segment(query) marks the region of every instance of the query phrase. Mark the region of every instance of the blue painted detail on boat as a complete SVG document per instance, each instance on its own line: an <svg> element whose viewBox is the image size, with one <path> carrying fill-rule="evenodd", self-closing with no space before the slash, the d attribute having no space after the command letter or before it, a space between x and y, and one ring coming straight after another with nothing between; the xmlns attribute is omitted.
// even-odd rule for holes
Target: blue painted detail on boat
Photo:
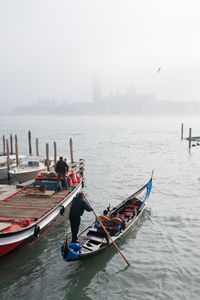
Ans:
<svg viewBox="0 0 200 300"><path fill-rule="evenodd" d="M146 203L145 202L148 198L150 194L152 187L152 180L150 180L147 185L147 192L145 198L142 203Z"/></svg>
<svg viewBox="0 0 200 300"><path fill-rule="evenodd" d="M82 249L82 245L81 247L78 243L70 243L68 244L69 250L65 258L63 258L64 260L69 261L75 260L81 256ZM61 247L61 254L63 257L63 248L64 244L62 244Z"/></svg>

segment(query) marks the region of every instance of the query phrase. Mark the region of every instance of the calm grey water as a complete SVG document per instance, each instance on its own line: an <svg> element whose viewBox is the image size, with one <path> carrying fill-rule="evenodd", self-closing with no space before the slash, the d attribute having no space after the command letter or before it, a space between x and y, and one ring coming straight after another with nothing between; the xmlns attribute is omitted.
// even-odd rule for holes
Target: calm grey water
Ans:
<svg viewBox="0 0 200 300"><path fill-rule="evenodd" d="M131 231L120 243L119 247L133 266L128 268L125 262L115 248L111 248L97 256L84 261L64 263L60 255L60 245L69 229L69 223L66 217L61 219L43 236L35 243L21 251L7 257L0 261L0 299L128 299L199 299L200 289L200 152L200 146L188 151L188 142L180 140L180 131L181 123L185 123L185 132L188 136L188 127L193 127L193 135L200 135L200 123L198 117L175 116L171 117L137 117L133 116L121 117L116 116L92 117L63 117L4 117L0 118L0 137L4 134L9 137L10 133L18 135L20 153L28 155L28 130L32 130L32 142L34 147L35 137L39 138L41 155L45 153L45 144L49 142L51 154L53 157L53 141L57 141L58 153L69 157L69 137L73 138L75 159L83 158L86 160L85 185L84 190L97 213L101 213L108 204L115 205L145 184L150 177L152 169L154 169L153 189L146 209L135 231ZM85 212L82 218L81 229L94 219L92 213Z"/></svg>

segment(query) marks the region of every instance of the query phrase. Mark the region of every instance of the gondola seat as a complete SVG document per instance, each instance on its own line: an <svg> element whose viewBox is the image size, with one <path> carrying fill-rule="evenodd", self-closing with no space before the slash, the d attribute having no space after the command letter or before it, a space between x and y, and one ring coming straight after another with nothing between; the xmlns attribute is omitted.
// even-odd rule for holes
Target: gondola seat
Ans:
<svg viewBox="0 0 200 300"><path fill-rule="evenodd" d="M139 208L139 205L132 205L130 204L126 207L129 208L134 208L132 209L136 208Z"/></svg>
<svg viewBox="0 0 200 300"><path fill-rule="evenodd" d="M134 212L134 211L139 209L139 205L133 205L129 204L129 206L128 204L124 211L125 213L128 212Z"/></svg>
<svg viewBox="0 0 200 300"><path fill-rule="evenodd" d="M122 221L120 218L116 217L111 218L109 219L108 217L102 216L100 216L98 217L106 229L107 230L110 232L119 232L121 230L121 226L123 222ZM103 231L103 228L99 221L97 221L94 225L95 228L97 228L97 231Z"/></svg>
<svg viewBox="0 0 200 300"><path fill-rule="evenodd" d="M121 226L119 225L112 226L112 224L110 224L111 226L104 224L103 224L106 229L106 230L110 231L114 231L117 232L121 230ZM104 229L103 228L100 223L97 228L98 231L100 228L100 231Z"/></svg>

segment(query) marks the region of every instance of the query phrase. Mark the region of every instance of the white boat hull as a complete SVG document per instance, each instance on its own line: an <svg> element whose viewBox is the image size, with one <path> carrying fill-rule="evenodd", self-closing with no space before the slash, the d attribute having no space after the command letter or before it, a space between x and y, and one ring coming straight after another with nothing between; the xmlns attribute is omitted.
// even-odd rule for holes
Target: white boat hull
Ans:
<svg viewBox="0 0 200 300"><path fill-rule="evenodd" d="M8 179L9 174L8 176L7 161L7 156L1 156L0 159L0 180ZM10 172L15 166L16 168L16 156L14 155L10 155ZM26 157L24 155L20 155L19 158L20 162L21 161Z"/></svg>
<svg viewBox="0 0 200 300"><path fill-rule="evenodd" d="M0 168L0 180L3 180L8 178L8 174L7 167L2 167L4 168Z"/></svg>
<svg viewBox="0 0 200 300"><path fill-rule="evenodd" d="M20 165L13 168L8 173L20 183L29 181L30 180L35 178L41 170L46 170L46 166L41 162L36 160L30 160L26 162L25 162Z"/></svg>
<svg viewBox="0 0 200 300"><path fill-rule="evenodd" d="M42 168L42 169L33 170L29 170L27 171L22 173L22 172L15 173L12 171L10 171L10 173L11 177L16 179L19 183L26 182L35 178L39 172L40 171L46 168Z"/></svg>

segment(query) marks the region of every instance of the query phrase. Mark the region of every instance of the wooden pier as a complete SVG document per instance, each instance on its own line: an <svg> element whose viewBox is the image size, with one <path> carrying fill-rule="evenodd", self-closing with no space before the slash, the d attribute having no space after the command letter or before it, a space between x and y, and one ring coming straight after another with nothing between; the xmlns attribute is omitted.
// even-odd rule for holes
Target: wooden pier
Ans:
<svg viewBox="0 0 200 300"><path fill-rule="evenodd" d="M6 198L10 195L15 193L17 190L17 186L13 185L0 184L0 201Z"/></svg>
<svg viewBox="0 0 200 300"><path fill-rule="evenodd" d="M192 137L191 138L189 137L184 138L187 140L191 139L191 141L193 141L200 142L200 136L196 136Z"/></svg>
<svg viewBox="0 0 200 300"><path fill-rule="evenodd" d="M63 197L72 192L71 191L70 189L68 190L64 190L57 193L54 192L52 195L49 195L52 191L46 191L48 195L47 194L46 197L44 192L42 196L42 202L40 197L29 194L27 193L31 192L26 190L20 192L20 194L17 194L11 198L5 201L0 202L0 205L1 217L10 218L15 218L19 220L23 220L27 218L32 220L40 218L44 214L49 210L50 210L56 206L60 201Z"/></svg>

